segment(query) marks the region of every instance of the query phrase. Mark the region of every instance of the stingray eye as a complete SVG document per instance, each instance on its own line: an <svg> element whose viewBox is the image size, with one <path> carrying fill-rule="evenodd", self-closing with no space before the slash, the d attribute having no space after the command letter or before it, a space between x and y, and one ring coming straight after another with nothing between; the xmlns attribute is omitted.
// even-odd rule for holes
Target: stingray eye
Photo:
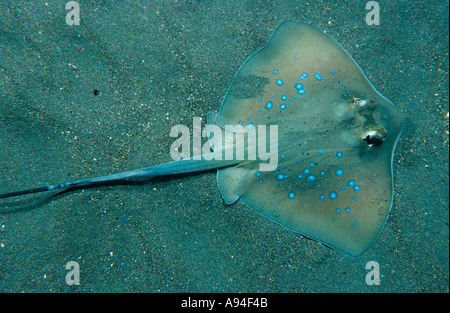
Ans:
<svg viewBox="0 0 450 313"><path fill-rule="evenodd" d="M366 141L369 146L378 146L382 144L383 143L383 139L382 138L374 137L367 135L365 139L362 140Z"/></svg>
<svg viewBox="0 0 450 313"><path fill-rule="evenodd" d="M371 96L367 96L362 98L357 98L353 97L352 99L355 106L361 108L372 109L372 110L376 107L377 103L377 99Z"/></svg>
<svg viewBox="0 0 450 313"><path fill-rule="evenodd" d="M385 141L387 134L386 130L382 129L374 129L367 132L363 135L363 140L366 141L366 142L369 147L382 145L381 144Z"/></svg>

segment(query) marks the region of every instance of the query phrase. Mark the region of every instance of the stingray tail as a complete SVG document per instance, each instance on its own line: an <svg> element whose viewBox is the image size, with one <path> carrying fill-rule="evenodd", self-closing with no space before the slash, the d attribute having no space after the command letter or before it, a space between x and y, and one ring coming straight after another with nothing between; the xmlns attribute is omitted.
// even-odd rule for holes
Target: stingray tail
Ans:
<svg viewBox="0 0 450 313"><path fill-rule="evenodd" d="M0 194L0 199L14 197L23 195L39 193L48 191L61 190L73 188L79 188L102 184L103 183L111 182L126 181L141 178L150 178L160 176L181 174L186 173L203 171L236 165L240 161L232 160L206 160L204 159L196 160L192 159L181 160L145 168L130 171L106 176L53 185L17 191L8 193Z"/></svg>

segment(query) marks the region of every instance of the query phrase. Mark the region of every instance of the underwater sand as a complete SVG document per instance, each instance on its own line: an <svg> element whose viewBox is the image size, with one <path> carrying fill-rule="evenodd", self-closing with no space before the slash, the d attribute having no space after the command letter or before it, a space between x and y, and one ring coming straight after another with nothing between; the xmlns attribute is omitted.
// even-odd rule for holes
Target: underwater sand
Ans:
<svg viewBox="0 0 450 313"><path fill-rule="evenodd" d="M204 117L208 111L217 112L234 75L245 60L265 44L277 25L284 19L301 20L316 26L337 40L359 64L377 90L398 106L408 118L396 149L393 166L395 193L391 215L378 241L361 257L354 259L285 229L256 213L240 202L227 207L216 186L215 172L157 179L146 183L110 186L69 192L55 195L43 194L2 201L0 208L0 292L448 292L448 4L436 1L381 3L381 26L368 26L365 22L365 3L281 1L124 1L81 1L81 25L66 26L64 3L31 3L24 1L2 1L0 5L0 141L0 193L109 174L170 161L169 148L174 139L169 137L170 128L177 124L192 125L193 116ZM381 275L380 285L366 286L366 263L370 261L379 262ZM78 261L81 273L79 286L67 286L65 263Z"/></svg>

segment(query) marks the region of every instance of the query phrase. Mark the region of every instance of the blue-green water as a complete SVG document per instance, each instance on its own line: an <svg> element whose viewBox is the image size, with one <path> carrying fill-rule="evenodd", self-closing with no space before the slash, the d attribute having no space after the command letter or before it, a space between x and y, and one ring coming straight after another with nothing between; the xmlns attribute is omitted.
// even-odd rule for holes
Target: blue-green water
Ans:
<svg viewBox="0 0 450 313"><path fill-rule="evenodd" d="M347 257L316 242L284 229L239 203L227 207L217 189L214 172L161 179L142 184L109 186L52 195L39 195L1 201L0 206L0 292L388 292L448 292L448 3L435 1L404 2L398 1L380 2L381 18L379 27L365 24L365 2L275 1L124 1L80 1L80 26L68 26L65 22L65 2L1 1L0 9L0 193L109 174L169 161L170 129L177 124L191 125L193 116L205 116L208 111L217 111L235 73L246 59L265 44L277 25L285 19L301 20L316 26L334 38L352 55L377 89L405 113L407 121L394 158L395 197L391 215L382 234L373 247L357 259ZM380 263L381 285L366 286L366 263L370 261ZM80 267L80 286L67 286L65 263L76 260Z"/></svg>

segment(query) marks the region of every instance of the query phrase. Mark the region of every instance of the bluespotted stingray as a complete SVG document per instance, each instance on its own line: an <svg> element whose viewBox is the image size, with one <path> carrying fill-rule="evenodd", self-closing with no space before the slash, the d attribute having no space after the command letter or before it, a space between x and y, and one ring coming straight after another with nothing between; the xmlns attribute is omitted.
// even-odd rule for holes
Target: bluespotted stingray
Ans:
<svg viewBox="0 0 450 313"><path fill-rule="evenodd" d="M245 130L251 132L258 125L278 125L277 165L275 170L265 171L260 170L261 160L213 159L203 156L199 158L192 157L150 167L102 177L2 194L0 198L4 198L52 190L86 187L106 182L218 169L217 176L218 187L226 203L230 204L240 199L248 206L269 219L293 231L320 242L349 256L359 256L375 242L387 221L393 200L393 184L392 159L396 144L402 130L404 119L399 110L388 100L375 90L358 65L337 42L313 27L298 21L285 21L279 25L265 46L250 57L238 71L224 99L219 114L208 113L207 118L207 127L218 127L229 133ZM214 145L210 134L211 153L223 150ZM226 125L241 125L242 128L227 128Z"/></svg>

